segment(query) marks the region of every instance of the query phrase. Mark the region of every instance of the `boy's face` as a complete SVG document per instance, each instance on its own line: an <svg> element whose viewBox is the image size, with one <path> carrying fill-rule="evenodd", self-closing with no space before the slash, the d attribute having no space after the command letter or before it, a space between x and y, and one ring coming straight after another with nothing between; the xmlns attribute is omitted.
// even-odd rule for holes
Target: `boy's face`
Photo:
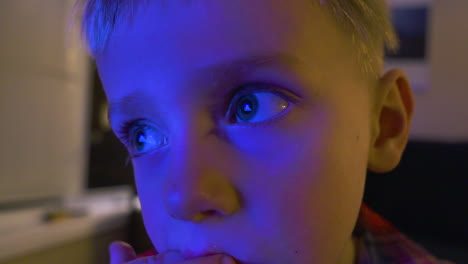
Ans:
<svg viewBox="0 0 468 264"><path fill-rule="evenodd" d="M136 182L148 234L159 252L174 249L187 253L222 252L231 255L241 263L275 264L335 263L340 259L344 261L361 203L370 142L370 90L368 82L362 77L347 35L342 33L324 11L307 0L258 0L208 1L153 1L139 10L131 25L123 24L117 27L105 52L97 57L98 67L110 105L111 124L117 135L124 140L132 155Z"/></svg>

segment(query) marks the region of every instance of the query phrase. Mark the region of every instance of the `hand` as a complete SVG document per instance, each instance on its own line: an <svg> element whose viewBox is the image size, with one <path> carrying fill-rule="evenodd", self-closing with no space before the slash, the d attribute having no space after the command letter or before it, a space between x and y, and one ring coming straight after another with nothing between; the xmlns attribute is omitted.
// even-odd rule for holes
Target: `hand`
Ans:
<svg viewBox="0 0 468 264"><path fill-rule="evenodd" d="M204 257L197 258L186 260L183 256L179 251L169 251L159 254L155 256L146 257L137 259L136 254L134 250L130 245L123 242L113 242L109 248L111 259L111 264L236 264L232 257L220 254Z"/></svg>

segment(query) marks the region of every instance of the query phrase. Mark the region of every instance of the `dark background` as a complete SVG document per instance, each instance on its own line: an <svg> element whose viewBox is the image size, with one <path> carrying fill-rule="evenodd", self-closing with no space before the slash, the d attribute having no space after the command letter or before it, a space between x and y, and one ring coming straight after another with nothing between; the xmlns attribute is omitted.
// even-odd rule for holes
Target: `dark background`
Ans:
<svg viewBox="0 0 468 264"><path fill-rule="evenodd" d="M426 59L427 43L428 34L430 9L427 7L414 7L404 8L400 7L392 9L392 22L395 27L396 32L400 40L400 50L396 53L385 52L388 59L401 59L424 60Z"/></svg>

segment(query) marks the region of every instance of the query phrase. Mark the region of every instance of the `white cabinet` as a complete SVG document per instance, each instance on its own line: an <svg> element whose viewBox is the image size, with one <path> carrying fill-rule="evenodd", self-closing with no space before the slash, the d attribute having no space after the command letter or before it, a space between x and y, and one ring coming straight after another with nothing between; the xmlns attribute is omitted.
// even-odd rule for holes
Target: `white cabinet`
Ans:
<svg viewBox="0 0 468 264"><path fill-rule="evenodd" d="M85 181L87 149L86 143L88 103L88 75L89 61L81 47L79 36L71 30L70 23L74 0L1 0L0 5L0 169L0 204L27 200L74 195L82 191Z"/></svg>

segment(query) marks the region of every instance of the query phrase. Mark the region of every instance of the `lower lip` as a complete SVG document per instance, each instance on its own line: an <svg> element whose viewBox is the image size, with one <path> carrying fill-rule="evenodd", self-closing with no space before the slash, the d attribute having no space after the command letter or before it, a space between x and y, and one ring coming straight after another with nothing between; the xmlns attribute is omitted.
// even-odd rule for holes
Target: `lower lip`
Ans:
<svg viewBox="0 0 468 264"><path fill-rule="evenodd" d="M188 250L187 250L183 252L184 257L188 259L203 257L214 255L218 254L216 253L206 252L202 253L198 253Z"/></svg>

